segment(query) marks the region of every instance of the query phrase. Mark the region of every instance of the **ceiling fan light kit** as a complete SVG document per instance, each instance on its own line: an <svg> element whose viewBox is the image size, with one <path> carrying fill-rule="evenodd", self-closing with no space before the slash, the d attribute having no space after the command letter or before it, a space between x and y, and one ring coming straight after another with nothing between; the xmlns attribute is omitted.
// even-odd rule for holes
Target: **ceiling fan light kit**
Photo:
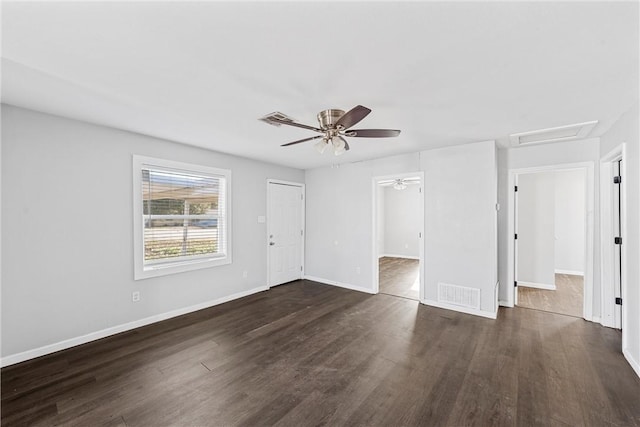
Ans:
<svg viewBox="0 0 640 427"><path fill-rule="evenodd" d="M401 180L397 180L399 181L393 184L393 188L397 190L403 190L407 188L407 185L403 182Z"/></svg>
<svg viewBox="0 0 640 427"><path fill-rule="evenodd" d="M417 185L421 181L419 177L411 177L409 178L403 178L391 179L385 180L378 182L378 185L385 187L390 186L397 190L402 190L406 189L410 185Z"/></svg>
<svg viewBox="0 0 640 427"><path fill-rule="evenodd" d="M346 112L339 109L329 109L322 111L316 116L319 123L319 128L295 122L293 119L280 112L272 113L260 119L266 123L278 126L283 125L293 126L310 130L320 133L320 135L303 139L280 145L287 146L318 139L323 139L314 145L316 150L321 154L325 152L328 147L332 147L334 155L338 156L350 150L349 142L343 137L357 137L370 138L393 137L400 135L400 130L386 129L370 129L354 130L350 128L366 117L371 111L369 108L359 105Z"/></svg>

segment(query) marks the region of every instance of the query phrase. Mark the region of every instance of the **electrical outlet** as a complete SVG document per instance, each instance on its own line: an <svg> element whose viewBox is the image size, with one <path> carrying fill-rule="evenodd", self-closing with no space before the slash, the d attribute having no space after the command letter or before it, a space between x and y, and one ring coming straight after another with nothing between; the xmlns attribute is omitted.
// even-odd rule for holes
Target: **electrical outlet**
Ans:
<svg viewBox="0 0 640 427"><path fill-rule="evenodd" d="M135 291L133 292L132 293L132 302L139 302L140 300L140 293L139 291Z"/></svg>

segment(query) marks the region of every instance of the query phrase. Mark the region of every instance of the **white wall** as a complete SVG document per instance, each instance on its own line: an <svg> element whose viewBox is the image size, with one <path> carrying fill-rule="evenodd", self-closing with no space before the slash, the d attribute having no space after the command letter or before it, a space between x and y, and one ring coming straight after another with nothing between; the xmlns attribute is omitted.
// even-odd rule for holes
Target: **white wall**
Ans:
<svg viewBox="0 0 640 427"><path fill-rule="evenodd" d="M556 273L575 274L584 274L585 232L585 175L584 170L555 171L555 216L554 220L555 226L555 269Z"/></svg>
<svg viewBox="0 0 640 427"><path fill-rule="evenodd" d="M271 178L304 182L302 171L249 160L131 133L2 105L2 265L2 362L22 352L33 355L40 349L79 337L196 305L259 289L266 284L266 255L265 224L257 223L257 216L266 214L266 179ZM233 264L229 265L137 281L133 281L132 157L133 153L142 155L232 169ZM141 291L141 302L132 303L130 293L135 290ZM243 271L248 271L248 278L243 279Z"/></svg>
<svg viewBox="0 0 640 427"><path fill-rule="evenodd" d="M495 145L493 141L488 141L422 152L421 166L425 173L424 199L425 203L425 299L432 302L437 301L438 282L481 289L481 312L494 314L497 310L495 298L496 274L496 160Z"/></svg>
<svg viewBox="0 0 640 427"><path fill-rule="evenodd" d="M627 292L624 296L623 315L626 316L623 334L626 342L623 351L625 356L635 369L636 373L640 376L640 141L640 122L639 118L640 110L637 103L632 109L621 117L601 139L600 155L604 156L621 143L626 143L626 154L625 165L626 175L623 182L627 191L627 241L622 243L626 246L627 256L627 262L624 268L623 275L628 283Z"/></svg>
<svg viewBox="0 0 640 427"><path fill-rule="evenodd" d="M415 258L419 258L419 240L418 235L422 228L420 214L420 200L419 185L409 185L403 190L397 190L390 186L384 187L384 254L391 256L403 256Z"/></svg>
<svg viewBox="0 0 640 427"><path fill-rule="evenodd" d="M373 261L373 227L372 216L373 177L419 171L419 155L415 153L331 167L313 169L305 171L306 196L306 225L307 229L305 253L305 272L307 277L341 285L372 293L374 288Z"/></svg>
<svg viewBox="0 0 640 427"><path fill-rule="evenodd" d="M518 204L517 243L518 267L516 280L524 285L529 284L543 285L550 288L555 287L555 259L554 255L555 249L554 229L555 215L555 172L550 172L524 174L518 175L518 191L517 196Z"/></svg>
<svg viewBox="0 0 640 427"><path fill-rule="evenodd" d="M385 188L379 185L376 191L376 204L377 202L376 211L376 232L377 240L378 256L381 257L385 254L385 249Z"/></svg>
<svg viewBox="0 0 640 427"><path fill-rule="evenodd" d="M343 165L338 168L320 168L306 171L307 207L306 272L308 277L369 292L374 290L373 265L372 178L423 170L425 174L425 270L426 300L437 301L437 282L475 287L481 290L481 314L495 314L496 255L495 220L496 179L495 144L491 141Z"/></svg>

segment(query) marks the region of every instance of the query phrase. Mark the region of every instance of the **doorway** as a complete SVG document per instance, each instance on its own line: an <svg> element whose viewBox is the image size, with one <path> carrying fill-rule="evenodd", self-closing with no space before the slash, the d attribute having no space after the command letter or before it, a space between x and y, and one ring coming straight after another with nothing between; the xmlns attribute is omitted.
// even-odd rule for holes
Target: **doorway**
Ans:
<svg viewBox="0 0 640 427"><path fill-rule="evenodd" d="M303 278L304 273L304 236L305 232L304 217L304 184L274 180L268 180L267 187L267 248L268 286L275 286Z"/></svg>
<svg viewBox="0 0 640 427"><path fill-rule="evenodd" d="M584 295L585 243L586 217L585 200L586 190L584 169L574 169L530 173L517 175L518 189L516 199L517 206L516 227L517 239L516 276L517 304L522 307L579 317L583 317Z"/></svg>
<svg viewBox="0 0 640 427"><path fill-rule="evenodd" d="M374 178L374 273L376 292L419 301L423 300L423 241L422 236L424 223L423 177L423 173L414 173Z"/></svg>
<svg viewBox="0 0 640 427"><path fill-rule="evenodd" d="M512 238L508 247L510 263L508 272L513 284L509 293L511 305L558 313L592 320L593 282L593 247L594 225L593 215L594 197L594 165L590 162L511 170L509 174L511 189L509 198L513 211L508 220L510 234Z"/></svg>

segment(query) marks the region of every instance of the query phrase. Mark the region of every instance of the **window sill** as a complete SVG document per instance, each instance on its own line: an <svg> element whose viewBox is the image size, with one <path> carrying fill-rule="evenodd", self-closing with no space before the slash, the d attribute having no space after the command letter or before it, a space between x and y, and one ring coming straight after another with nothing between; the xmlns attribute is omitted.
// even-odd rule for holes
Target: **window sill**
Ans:
<svg viewBox="0 0 640 427"><path fill-rule="evenodd" d="M232 263L231 256L232 255L228 254L224 257L199 259L186 261L180 261L169 263L141 266L136 266L134 276L134 280L140 280L153 277L164 276L173 274L218 266Z"/></svg>

